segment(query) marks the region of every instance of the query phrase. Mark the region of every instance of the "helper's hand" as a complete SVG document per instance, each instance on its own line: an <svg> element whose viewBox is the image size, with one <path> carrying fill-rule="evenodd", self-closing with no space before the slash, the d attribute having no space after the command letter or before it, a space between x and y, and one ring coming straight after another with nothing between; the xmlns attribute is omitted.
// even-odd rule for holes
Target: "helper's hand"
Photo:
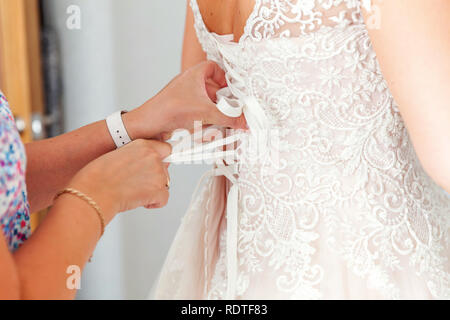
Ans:
<svg viewBox="0 0 450 320"><path fill-rule="evenodd" d="M216 63L208 61L191 68L178 76L170 83L156 96L147 102L142 106L124 115L124 121L128 131L132 139L143 138L159 138L168 134L177 129L183 129L192 130L194 126L194 121L202 121L202 125L217 125L229 128L238 129L246 129L246 122L244 116L237 118L230 118L221 113L216 106L216 94L218 90L227 86L225 78L225 74Z"/></svg>
<svg viewBox="0 0 450 320"><path fill-rule="evenodd" d="M171 154L171 145L162 142L147 140L136 140L125 147L107 154L93 161L78 173L69 185L70 188L76 189L92 197L104 211L108 223L116 214L140 207L153 208L160 208L167 204L169 196L168 184L169 178L167 166L161 161Z"/></svg>

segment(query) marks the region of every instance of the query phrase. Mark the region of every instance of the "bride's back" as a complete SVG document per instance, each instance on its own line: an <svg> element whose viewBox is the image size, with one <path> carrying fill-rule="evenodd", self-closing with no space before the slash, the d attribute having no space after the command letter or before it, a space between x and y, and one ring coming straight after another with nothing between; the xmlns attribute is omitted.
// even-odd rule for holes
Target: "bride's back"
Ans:
<svg viewBox="0 0 450 320"><path fill-rule="evenodd" d="M255 0L198 0L198 4L204 20L205 24L210 31L219 34L233 34L235 39L238 39L242 36L245 25L254 7Z"/></svg>
<svg viewBox="0 0 450 320"><path fill-rule="evenodd" d="M270 130L271 136L262 135L263 156L256 161L246 161L245 155L252 152L242 147L238 165L214 170L212 176L228 171L227 182L233 185L231 196L225 199L223 189L227 184L221 179L210 179L188 213L166 265L159 287L158 298L265 299L381 299L391 298L416 299L449 297L448 220L450 201L425 173L418 160L399 110L381 72L361 10L364 0L189 0L185 57L198 56L184 60L184 66L206 58L217 62L226 72L228 87L217 94L219 109L228 111L237 105L244 112L252 134Z"/></svg>

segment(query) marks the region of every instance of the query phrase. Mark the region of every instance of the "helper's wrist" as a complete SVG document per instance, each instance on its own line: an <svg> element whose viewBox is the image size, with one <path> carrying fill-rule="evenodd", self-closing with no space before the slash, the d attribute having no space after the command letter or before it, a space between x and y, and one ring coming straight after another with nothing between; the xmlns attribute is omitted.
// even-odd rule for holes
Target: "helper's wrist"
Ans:
<svg viewBox="0 0 450 320"><path fill-rule="evenodd" d="M120 205L117 198L113 193L110 187L106 186L108 185L103 182L101 185L97 185L94 181L100 181L100 179L96 179L95 175L85 173L82 171L76 175L70 183L69 182L68 188L74 189L79 191L83 193L93 199L100 208L104 215L105 220L106 224L109 224L119 212Z"/></svg>
<svg viewBox="0 0 450 320"><path fill-rule="evenodd" d="M142 106L122 115L122 119L130 137L133 141L139 139L153 139L158 137L164 130L164 125L167 123L161 108L158 105L155 99L151 99Z"/></svg>

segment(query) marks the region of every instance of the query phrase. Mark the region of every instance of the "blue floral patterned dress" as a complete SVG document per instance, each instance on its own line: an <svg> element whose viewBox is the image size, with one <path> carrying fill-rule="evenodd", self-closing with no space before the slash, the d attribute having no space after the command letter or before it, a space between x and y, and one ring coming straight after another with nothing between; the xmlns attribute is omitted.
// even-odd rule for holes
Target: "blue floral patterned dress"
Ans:
<svg viewBox="0 0 450 320"><path fill-rule="evenodd" d="M20 136L17 130L13 116L10 110L6 99L2 92L0 92L0 225L9 248L12 251L16 250L31 234L30 219L30 211L27 199L27 193L25 179L26 162L25 149L21 141Z"/></svg>

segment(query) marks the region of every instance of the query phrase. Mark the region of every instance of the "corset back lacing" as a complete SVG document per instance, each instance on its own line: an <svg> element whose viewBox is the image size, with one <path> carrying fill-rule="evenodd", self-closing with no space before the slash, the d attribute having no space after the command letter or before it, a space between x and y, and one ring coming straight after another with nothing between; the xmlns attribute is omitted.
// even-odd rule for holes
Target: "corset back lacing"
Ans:
<svg viewBox="0 0 450 320"><path fill-rule="evenodd" d="M228 194L227 201L227 230L226 245L227 267L227 299L231 300L236 298L236 287L238 272L237 248L238 244L238 210L239 202L238 167L239 163L226 161L227 158L232 157L236 160L236 150L221 151L213 151L238 141L242 139L242 133L237 133L225 138L195 147L189 150L173 154L164 160L167 163L184 163L188 161L216 160L216 164L214 168L206 173L202 178L199 184L200 186L207 177L222 176L227 178L232 185ZM228 49L233 43L223 44L220 40L213 36L218 49L222 56L228 87L222 89L217 92L218 101L217 106L220 111L227 116L236 118L244 114L248 125L250 134L259 140L260 145L267 146L268 142L268 138L269 122L257 99L254 97L245 93L245 82L242 76L235 70L230 65L227 58L229 53ZM205 268L205 279L207 279L207 265ZM207 291L207 283L205 283L205 291ZM208 235L206 230L205 241ZM195 191L194 197L198 196ZM205 252L206 257L209 252Z"/></svg>

